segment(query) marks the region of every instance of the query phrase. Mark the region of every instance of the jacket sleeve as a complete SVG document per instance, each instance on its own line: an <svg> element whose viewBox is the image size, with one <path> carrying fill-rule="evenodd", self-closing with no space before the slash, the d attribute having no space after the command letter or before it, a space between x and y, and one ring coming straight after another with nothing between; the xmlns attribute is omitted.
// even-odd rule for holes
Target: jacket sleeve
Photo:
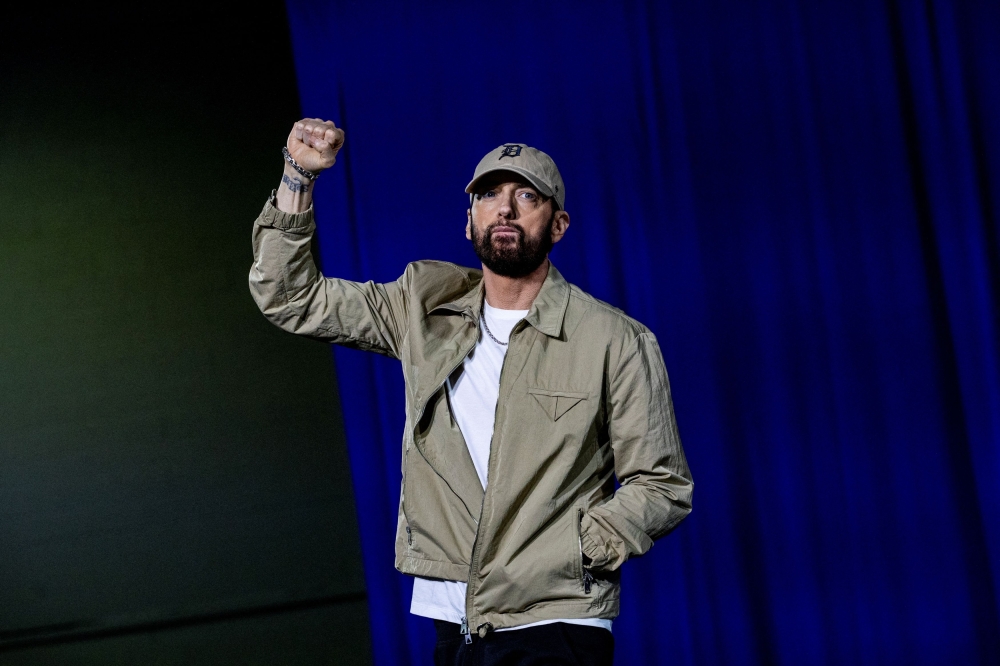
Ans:
<svg viewBox="0 0 1000 666"><path fill-rule="evenodd" d="M583 516L581 524L581 545L585 554L591 559L590 569L607 571L616 569L631 556L643 554L651 548L654 540L668 533L691 511L693 484L677 430L666 369L655 337L647 331L638 335L625 350L616 368L609 377L608 406L609 433L614 455L615 471L621 486L609 501L595 507Z"/></svg>
<svg viewBox="0 0 1000 666"><path fill-rule="evenodd" d="M405 291L401 281L379 284L372 282L360 283L325 277L319 272L311 253L311 243L315 229L313 209L297 214L284 213L273 206L273 194L254 224L252 243L254 259L249 278L250 290L261 312L274 324L287 331L325 341L377 352L397 358L405 331Z"/></svg>

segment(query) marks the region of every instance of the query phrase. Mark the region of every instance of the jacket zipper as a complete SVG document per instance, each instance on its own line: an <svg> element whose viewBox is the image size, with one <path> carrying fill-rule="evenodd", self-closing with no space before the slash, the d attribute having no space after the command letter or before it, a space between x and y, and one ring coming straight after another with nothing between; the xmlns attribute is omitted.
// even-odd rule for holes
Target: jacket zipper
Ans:
<svg viewBox="0 0 1000 666"><path fill-rule="evenodd" d="M469 630L467 618L466 616L462 616L461 621L460 631L460 635L465 635L465 644L471 644L472 642L471 632Z"/></svg>

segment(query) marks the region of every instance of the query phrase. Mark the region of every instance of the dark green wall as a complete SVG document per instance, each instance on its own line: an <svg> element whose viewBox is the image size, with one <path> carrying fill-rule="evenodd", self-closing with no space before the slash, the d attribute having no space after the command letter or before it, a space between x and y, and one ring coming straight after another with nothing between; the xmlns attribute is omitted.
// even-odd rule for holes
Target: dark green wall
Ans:
<svg viewBox="0 0 1000 666"><path fill-rule="evenodd" d="M251 224L281 172L280 146L299 110L283 5L253 11L174 6L160 15L74 12L53 17L27 12L4 20L0 99L0 644L0 664L183 664L366 663L369 659L367 617L354 507L329 348L282 333L262 319L247 290Z"/></svg>

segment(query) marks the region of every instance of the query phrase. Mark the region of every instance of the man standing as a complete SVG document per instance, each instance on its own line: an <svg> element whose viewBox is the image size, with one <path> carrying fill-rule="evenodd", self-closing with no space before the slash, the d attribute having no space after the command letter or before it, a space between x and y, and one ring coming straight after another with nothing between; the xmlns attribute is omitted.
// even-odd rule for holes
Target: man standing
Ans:
<svg viewBox="0 0 1000 666"><path fill-rule="evenodd" d="M522 144L506 144L484 156L465 191L471 194L465 231L483 265L481 271L435 261L412 262L397 281L383 284L353 282L320 276L309 251L314 227L311 199L312 180L334 163L345 136L332 122L309 118L296 123L288 139L283 180L255 222L253 240L255 259L250 275L251 292L266 317L287 331L399 358L406 384L406 427L403 438L403 474L396 540L396 569L415 578L411 612L435 619L439 639L434 658L438 664L611 664L613 652L611 621L619 612L619 568L630 556L642 554L690 513L693 486L676 428L666 370L654 335L644 326L565 281L548 259L548 252L570 227L562 178L549 155Z"/></svg>

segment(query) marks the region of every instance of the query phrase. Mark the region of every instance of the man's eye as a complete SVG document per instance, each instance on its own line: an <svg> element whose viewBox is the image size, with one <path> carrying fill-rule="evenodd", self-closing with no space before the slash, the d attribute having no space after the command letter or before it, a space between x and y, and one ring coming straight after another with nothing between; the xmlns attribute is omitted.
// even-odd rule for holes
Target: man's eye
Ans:
<svg viewBox="0 0 1000 666"><path fill-rule="evenodd" d="M490 191L483 193L480 198L491 198L496 196L496 193L492 191Z"/></svg>
<svg viewBox="0 0 1000 666"><path fill-rule="evenodd" d="M532 200L537 199L537 195L531 192L523 192L521 196L527 199Z"/></svg>

